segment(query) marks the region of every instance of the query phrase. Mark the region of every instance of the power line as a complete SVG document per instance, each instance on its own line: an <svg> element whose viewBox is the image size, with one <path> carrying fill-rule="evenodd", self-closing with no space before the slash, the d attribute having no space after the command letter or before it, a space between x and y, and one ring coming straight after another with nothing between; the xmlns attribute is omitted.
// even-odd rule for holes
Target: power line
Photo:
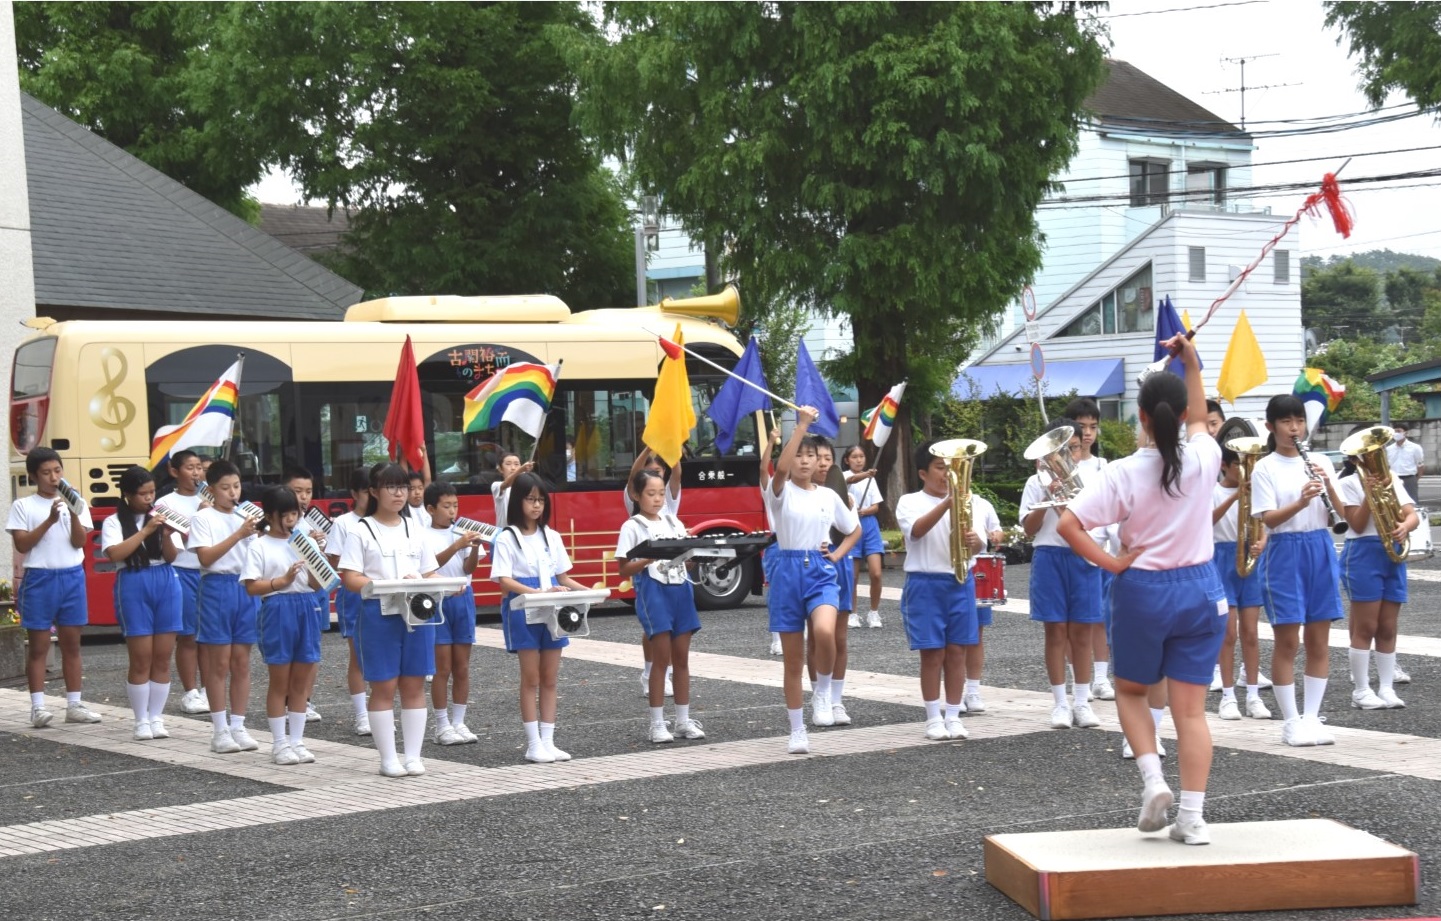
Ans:
<svg viewBox="0 0 1441 921"><path fill-rule="evenodd" d="M1251 5L1266 2L1266 0L1233 0L1233 2L1224 2L1208 5L1141 11L1126 13L1106 14L1096 15L1096 19L1110 19L1163 14L1167 13L1209 10L1229 7Z"/></svg>
<svg viewBox="0 0 1441 921"><path fill-rule="evenodd" d="M1043 202L1037 208L1044 211L1063 210L1078 207L1091 207L1097 204L1112 203L1121 204L1130 202L1132 196L1127 192L1091 195ZM1227 189L1227 198L1243 198L1263 196L1267 193L1315 188L1315 180L1308 180L1249 186L1245 189ZM1441 169L1429 169L1364 177L1347 177L1347 188L1377 183L1441 177ZM1157 195L1156 205L1170 200L1170 195ZM1177 191L1176 197L1185 202L1186 191Z"/></svg>
<svg viewBox="0 0 1441 921"><path fill-rule="evenodd" d="M1389 155L1437 150L1441 150L1441 145L1424 146L1380 151L1366 151L1343 154L1330 154L1322 156L1299 158L1277 161L1253 162L1230 164L1210 164L1208 168L1219 166L1229 169L1259 168L1329 160L1343 160L1349 158ZM1120 180L1127 180L1131 178L1129 173L1095 177L1082 177L1065 180L1066 184L1085 182ZM1187 174L1188 170L1169 170L1164 175L1171 176L1179 176Z"/></svg>

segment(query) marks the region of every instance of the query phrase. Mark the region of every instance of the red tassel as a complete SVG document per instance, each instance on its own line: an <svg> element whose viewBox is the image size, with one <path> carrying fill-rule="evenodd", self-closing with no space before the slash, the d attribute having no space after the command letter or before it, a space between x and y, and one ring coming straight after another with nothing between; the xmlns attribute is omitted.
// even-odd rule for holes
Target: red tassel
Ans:
<svg viewBox="0 0 1441 921"><path fill-rule="evenodd" d="M676 360L683 360L685 353L680 345L660 335L658 339L660 346L668 358Z"/></svg>
<svg viewBox="0 0 1441 921"><path fill-rule="evenodd" d="M1302 211L1314 217L1320 216L1318 205L1323 203L1333 222L1334 227L1344 238L1348 238L1354 225L1354 220L1341 194L1338 181L1333 173L1327 173L1323 180L1321 191L1308 196L1303 206Z"/></svg>

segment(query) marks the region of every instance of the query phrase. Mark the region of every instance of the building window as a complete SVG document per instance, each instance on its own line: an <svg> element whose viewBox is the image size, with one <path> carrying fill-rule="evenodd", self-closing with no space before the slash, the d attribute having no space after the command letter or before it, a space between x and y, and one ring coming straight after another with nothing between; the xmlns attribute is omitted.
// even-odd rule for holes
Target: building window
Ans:
<svg viewBox="0 0 1441 921"><path fill-rule="evenodd" d="M1194 202L1201 202L1216 205L1224 205L1226 200L1226 166L1218 164L1189 164L1187 170L1186 182L1187 200Z"/></svg>
<svg viewBox="0 0 1441 921"><path fill-rule="evenodd" d="M1131 160L1129 164L1130 168L1130 206L1135 207L1143 207L1160 204L1166 201L1168 192L1168 174L1169 162L1156 160Z"/></svg>
<svg viewBox="0 0 1441 921"><path fill-rule="evenodd" d="M1188 247L1189 261L1189 282L1206 282L1206 253L1204 247Z"/></svg>
<svg viewBox="0 0 1441 921"><path fill-rule="evenodd" d="M1147 263L1143 268L1128 278L1118 287L1108 292L1056 334L1059 337L1074 337L1125 334L1150 331L1154 329L1154 307L1151 264Z"/></svg>
<svg viewBox="0 0 1441 921"><path fill-rule="evenodd" d="M1274 262L1274 284L1290 284L1290 250L1275 250L1273 254Z"/></svg>

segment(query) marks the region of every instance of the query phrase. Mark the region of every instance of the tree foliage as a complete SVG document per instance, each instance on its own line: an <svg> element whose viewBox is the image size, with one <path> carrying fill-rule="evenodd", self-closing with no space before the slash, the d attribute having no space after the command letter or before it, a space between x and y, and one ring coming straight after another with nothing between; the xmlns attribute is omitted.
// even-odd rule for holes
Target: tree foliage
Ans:
<svg viewBox="0 0 1441 921"><path fill-rule="evenodd" d="M1441 107L1441 4L1405 2L1326 2L1327 26L1340 28L1349 42L1349 55L1358 59L1358 70L1362 80L1360 87L1373 107L1381 107L1390 92L1398 89L1410 96L1421 109Z"/></svg>
<svg viewBox="0 0 1441 921"><path fill-rule="evenodd" d="M1311 272L1302 283L1302 319L1305 326L1319 330L1322 340L1341 335L1358 335L1380 329L1390 320L1389 311L1383 311L1381 300L1381 277L1374 270L1359 268L1349 262L1341 262L1332 267Z"/></svg>
<svg viewBox="0 0 1441 921"><path fill-rule="evenodd" d="M857 381L861 406L872 406L899 379L910 381L894 444L908 445L911 414L935 408L972 344L1040 265L1034 210L1055 174L1073 154L1082 102L1102 77L1102 48L1070 4L828 3L610 3L603 6L610 38L578 44L574 53L582 79L582 118L608 151L624 159L642 190L657 193L695 239L720 242L724 270L762 303L798 303L849 319L854 341L851 354L827 367L838 378Z"/></svg>

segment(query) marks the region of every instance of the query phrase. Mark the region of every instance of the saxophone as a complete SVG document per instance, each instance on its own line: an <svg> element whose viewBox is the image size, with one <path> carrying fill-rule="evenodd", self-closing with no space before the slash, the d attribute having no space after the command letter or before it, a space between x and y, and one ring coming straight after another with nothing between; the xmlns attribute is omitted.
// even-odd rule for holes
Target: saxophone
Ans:
<svg viewBox="0 0 1441 921"><path fill-rule="evenodd" d="M1395 489L1385 449L1394 440L1394 432L1389 426L1370 426L1347 437L1340 446L1342 453L1348 456L1356 467L1361 480L1366 501L1388 557L1394 562L1401 563L1408 559L1410 546L1409 537L1399 543L1389 539L1404 518ZM1383 485L1373 487L1373 479Z"/></svg>
<svg viewBox="0 0 1441 921"><path fill-rule="evenodd" d="M988 448L984 442L971 439L951 439L935 443L930 449L931 454L946 461L950 493L950 556L957 582L965 582L969 576L971 554L966 542L966 534L973 530L970 488L971 473L975 459Z"/></svg>

